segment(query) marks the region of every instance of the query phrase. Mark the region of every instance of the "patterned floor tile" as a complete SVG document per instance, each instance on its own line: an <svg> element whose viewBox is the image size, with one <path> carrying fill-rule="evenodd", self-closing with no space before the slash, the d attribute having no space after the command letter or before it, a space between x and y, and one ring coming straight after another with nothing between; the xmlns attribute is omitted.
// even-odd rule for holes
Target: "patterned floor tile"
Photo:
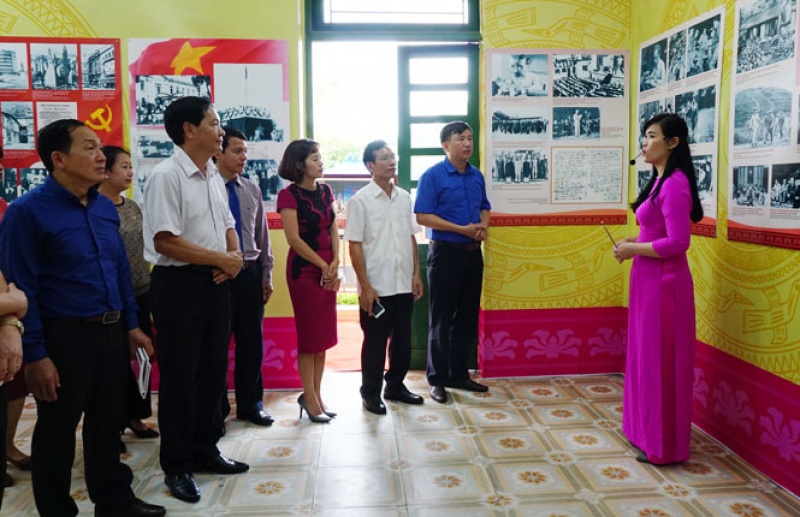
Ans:
<svg viewBox="0 0 800 517"><path fill-rule="evenodd" d="M575 463L575 468L580 472L587 483L587 488L597 492L613 490L654 490L659 480L652 475L643 465L637 462L632 458L606 458L604 459L587 459Z"/></svg>
<svg viewBox="0 0 800 517"><path fill-rule="evenodd" d="M577 426L591 424L594 420L593 415L589 413L584 406L577 404L553 404L555 405L537 406L533 406L530 410L538 422L548 426Z"/></svg>
<svg viewBox="0 0 800 517"><path fill-rule="evenodd" d="M483 467L474 465L444 465L440 466L421 466L403 471L403 484L408 505L451 502L456 503L482 503L488 500L494 494Z"/></svg>
<svg viewBox="0 0 800 517"><path fill-rule="evenodd" d="M243 446L242 451L238 459L247 463L254 469L265 469L283 467L314 467L319 460L320 441L309 439L259 439L249 441Z"/></svg>
<svg viewBox="0 0 800 517"><path fill-rule="evenodd" d="M505 515L504 509L498 509L489 503L480 505L472 504L457 504L435 505L409 505L409 517L439 517L451 515L456 515L459 517L500 517Z"/></svg>
<svg viewBox="0 0 800 517"><path fill-rule="evenodd" d="M412 432L421 432L425 431L438 432L456 427L462 424L461 418L457 409L451 409L444 406L437 407L426 404L423 406L410 407L403 411L399 412L394 415L395 431Z"/></svg>
<svg viewBox="0 0 800 517"><path fill-rule="evenodd" d="M768 499L765 495L757 492L740 492L734 494L702 495L697 497L698 503L715 517L761 517L799 515L800 506L786 507Z"/></svg>
<svg viewBox="0 0 800 517"><path fill-rule="evenodd" d="M399 453L404 462L404 469L407 463L418 465L445 463L466 463L476 456L476 451L472 439L462 435L451 433L405 433L397 438Z"/></svg>
<svg viewBox="0 0 800 517"><path fill-rule="evenodd" d="M524 458L534 458L541 457L547 449L541 440L539 434L529 430L508 429L504 430L494 430L483 432L475 437L476 444L482 455L495 459Z"/></svg>
<svg viewBox="0 0 800 517"><path fill-rule="evenodd" d="M545 433L558 448L576 455L597 454L605 454L614 453L620 456L630 448L621 443L614 432L604 430L593 427L582 427L578 428L558 429L549 429Z"/></svg>
<svg viewBox="0 0 800 517"><path fill-rule="evenodd" d="M528 499L535 497L571 494L576 491L576 487L569 479L563 467L555 466L543 461L531 462L495 462L489 468L489 474L497 493L513 494L520 499Z"/></svg>
<svg viewBox="0 0 800 517"><path fill-rule="evenodd" d="M278 510L297 510L306 511L311 510L314 496L315 474L311 471L303 469L293 470L282 469L269 471L263 470L253 471L243 476L231 476L219 498L219 504L226 509L234 511L250 511L255 515L260 511L267 508L273 511Z"/></svg>
<svg viewBox="0 0 800 517"><path fill-rule="evenodd" d="M533 423L525 411L518 410L507 406L487 406L478 407L467 407L461 410L466 424L485 429L517 427L525 427Z"/></svg>
<svg viewBox="0 0 800 517"><path fill-rule="evenodd" d="M649 517L681 517L689 515L699 515L701 512L688 503L680 501L665 499L662 497L643 497L627 494L625 496L613 497L608 497L603 499L602 504L611 514L616 516Z"/></svg>

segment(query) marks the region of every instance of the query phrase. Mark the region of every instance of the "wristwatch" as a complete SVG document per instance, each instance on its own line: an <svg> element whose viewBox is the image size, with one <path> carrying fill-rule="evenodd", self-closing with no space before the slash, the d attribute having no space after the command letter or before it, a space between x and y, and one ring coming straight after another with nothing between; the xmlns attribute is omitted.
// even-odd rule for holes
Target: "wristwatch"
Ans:
<svg viewBox="0 0 800 517"><path fill-rule="evenodd" d="M0 319L0 326L13 326L18 328L20 335L24 335L24 326L22 322L18 318L14 317L5 317Z"/></svg>

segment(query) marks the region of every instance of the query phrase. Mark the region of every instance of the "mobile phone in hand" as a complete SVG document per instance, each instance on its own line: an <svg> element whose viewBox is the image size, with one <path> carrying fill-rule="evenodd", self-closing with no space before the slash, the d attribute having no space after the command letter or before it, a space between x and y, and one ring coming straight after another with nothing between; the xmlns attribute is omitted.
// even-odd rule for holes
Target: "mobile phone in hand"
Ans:
<svg viewBox="0 0 800 517"><path fill-rule="evenodd" d="M380 318L384 313L385 309L378 301L374 301L376 302L373 302L372 311L372 317L376 319Z"/></svg>

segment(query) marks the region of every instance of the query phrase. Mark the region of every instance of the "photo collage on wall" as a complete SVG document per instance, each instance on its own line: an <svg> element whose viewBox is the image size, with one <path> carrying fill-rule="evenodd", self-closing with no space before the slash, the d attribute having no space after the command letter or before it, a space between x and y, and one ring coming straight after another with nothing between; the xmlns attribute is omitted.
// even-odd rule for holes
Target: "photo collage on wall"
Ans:
<svg viewBox="0 0 800 517"><path fill-rule="evenodd" d="M728 238L733 240L800 249L800 131L798 121L800 110L800 69L798 65L797 38L798 15L796 0L764 0L757 2L736 2L734 75L732 81L732 95L730 181L728 209Z"/></svg>
<svg viewBox="0 0 800 517"><path fill-rule="evenodd" d="M275 210L277 194L284 184L276 173L289 137L288 42L280 40L182 39L160 40L130 39L129 43L131 94L131 143L135 175L133 198L139 202L147 178L157 164L173 154L174 146L164 129L163 111L175 99L190 95L210 99L220 117L222 126L230 126L244 133L248 141L248 160L243 176L260 187L266 212L271 220L279 220Z"/></svg>
<svg viewBox="0 0 800 517"><path fill-rule="evenodd" d="M697 186L704 212L704 219L691 227L694 234L716 237L717 204L719 101L721 78L721 67L724 19L724 9L718 8L655 37L642 44L640 51L639 89L637 102L638 110L636 131L639 146L644 135L644 124L654 116L661 113L675 113L686 121L689 131L688 139L696 172ZM636 163L637 184L637 194L646 186L654 173L653 168L639 158Z"/></svg>
<svg viewBox="0 0 800 517"><path fill-rule="evenodd" d="M1 37L0 42L0 104L3 159L1 198L8 204L45 181L48 174L36 151L36 135L38 130L55 120L66 118L80 119L93 129L104 144L122 145L124 140L119 58L119 40L84 38L35 38Z"/></svg>
<svg viewBox="0 0 800 517"><path fill-rule="evenodd" d="M628 52L624 50L589 50L487 49L487 91L492 92L487 101L487 120L491 121L486 170L487 192L493 207L493 225L509 225L599 224L602 219L607 223L622 224L626 218L628 95L626 89Z"/></svg>

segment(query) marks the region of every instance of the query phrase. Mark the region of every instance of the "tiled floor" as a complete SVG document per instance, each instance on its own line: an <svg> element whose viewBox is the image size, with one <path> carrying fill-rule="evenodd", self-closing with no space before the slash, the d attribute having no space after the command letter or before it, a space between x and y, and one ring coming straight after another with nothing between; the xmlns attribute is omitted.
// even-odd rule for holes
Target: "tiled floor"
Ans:
<svg viewBox="0 0 800 517"><path fill-rule="evenodd" d="M331 424L312 424L306 419L298 421L297 392L272 392L265 395L266 408L278 421L266 430L231 419L220 447L226 455L252 464L248 474L236 476L196 475L202 491L202 500L192 506L169 497L158 463L158 440L136 440L126 434L128 452L123 459L135 470L134 490L144 500L168 506L170 515L234 516L259 515L388 516L480 515L559 516L771 516L800 515L800 502L700 431L694 430L692 460L682 465L659 468L637 463L620 431L622 378L618 376L564 377L488 381L492 391L484 394L451 391L451 402L440 406L429 399L423 374L410 373L407 385L427 398L423 407L389 403L389 414L381 417L364 412L359 401L359 373L333 373L324 382L328 405L340 414ZM29 475L8 467L19 483L6 491L3 515L35 515ZM84 514L91 514L82 473L82 460L76 460L72 490ZM28 451L34 416L33 402L28 403L18 435L23 449Z"/></svg>

